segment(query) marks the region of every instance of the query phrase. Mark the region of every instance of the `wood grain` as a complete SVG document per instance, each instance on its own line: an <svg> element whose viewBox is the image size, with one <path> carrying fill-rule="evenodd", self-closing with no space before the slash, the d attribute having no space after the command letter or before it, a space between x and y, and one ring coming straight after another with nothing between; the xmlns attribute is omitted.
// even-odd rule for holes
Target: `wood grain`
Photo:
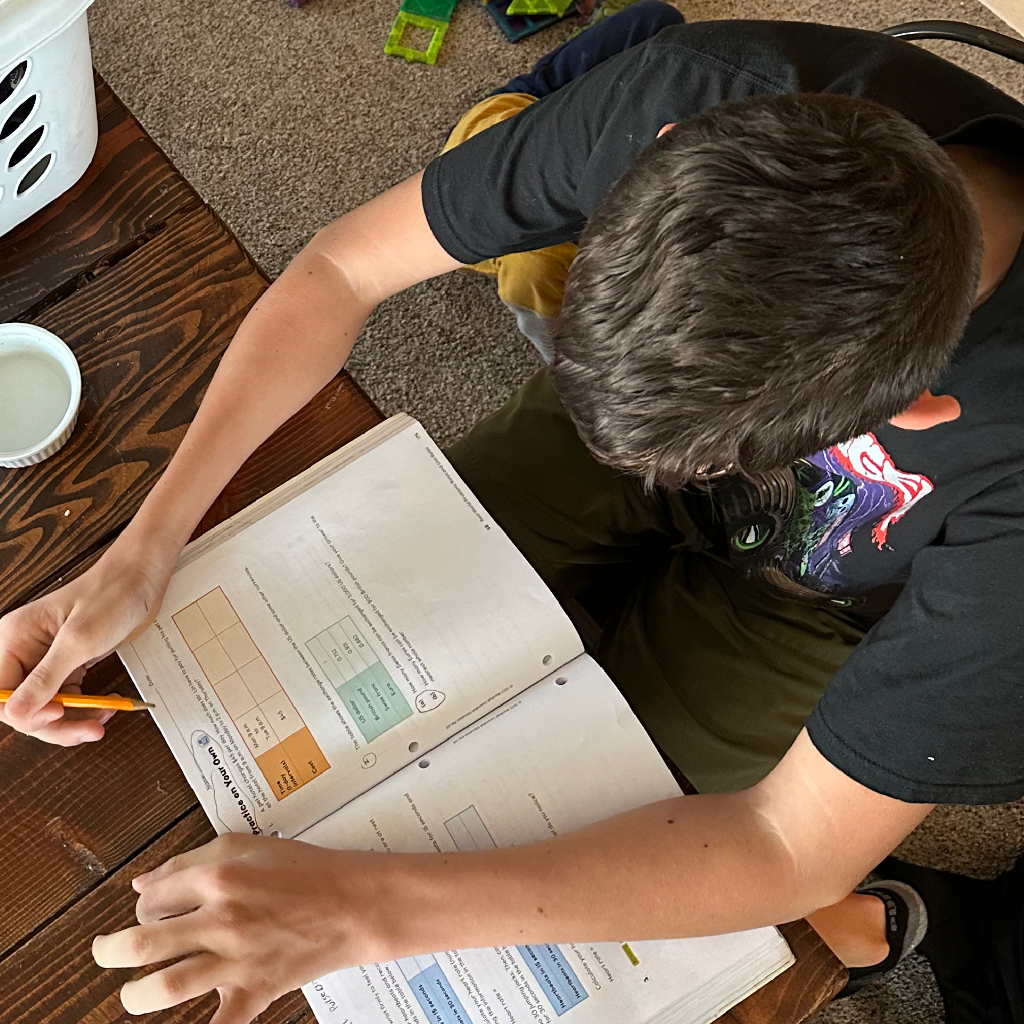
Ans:
<svg viewBox="0 0 1024 1024"><path fill-rule="evenodd" d="M67 749L50 747L0 727L0 819L10 826L0 831L0 863L20 865L15 875L0 876L0 905L6 908L0 920L0 952L11 948L102 880L113 869L196 804L195 798L148 715L116 715L103 742ZM287 422L244 463L200 525L197 536L381 421L381 414L347 374L342 373ZM135 694L135 690L118 658L110 657L86 674L85 692ZM85 569L100 556L98 552L79 561L78 566ZM74 578L75 569L63 569L62 579ZM132 769L144 764L145 774Z"/></svg>
<svg viewBox="0 0 1024 1024"><path fill-rule="evenodd" d="M70 748L50 746L5 728L0 739L0 859L5 868L0 874L0 953L10 950L92 888L198 803L148 713L115 715L103 741ZM90 673L90 691L134 694L134 689L117 658L108 658Z"/></svg>
<svg viewBox="0 0 1024 1024"><path fill-rule="evenodd" d="M80 282L141 243L174 213L201 206L201 200L102 80L97 75L96 88L100 135L96 154L87 172L72 188L0 239L0 321L22 318L34 306L54 295L76 288Z"/></svg>
<svg viewBox="0 0 1024 1024"><path fill-rule="evenodd" d="M84 371L84 405L74 439L52 461L34 469L0 473L0 605L10 606L94 561L102 545L134 511L178 444L227 341L267 281L217 218L199 200L104 84L97 83L102 132L96 161L78 185L5 238L0 261L2 319L20 316L55 331L72 345ZM47 746L2 728L0 734L0 862L6 866L0 885L0 950L8 950L0 983L0 1018L4 1021L126 1021L115 994L124 972L99 972L87 951L93 934L132 924L130 877L212 837L212 831L148 715L120 715L110 724L105 742L68 749ZM201 525L200 533L379 421L381 415L347 375L342 374L247 461ZM132 693L133 687L117 658L107 659L87 674L86 691ZM313 1022L301 995L291 993L259 1018L266 1024ZM207 1021L215 1000L209 999L158 1016L161 1021Z"/></svg>
<svg viewBox="0 0 1024 1024"><path fill-rule="evenodd" d="M125 865L18 950L0 961L0 1019L6 1024L127 1024L135 1020L123 1011L117 994L126 980L146 974L145 970L102 970L91 957L91 941L95 935L109 933L135 924L134 911L136 895L130 886L131 878L213 838L213 832L203 814L197 810L183 818L137 857ZM313 1016L300 992L289 992L257 1018L258 1024L313 1024ZM197 1024L208 1021L218 1001L215 994L146 1017L147 1024Z"/></svg>
<svg viewBox="0 0 1024 1024"><path fill-rule="evenodd" d="M383 416L372 401L346 371L342 371L251 455L204 516L193 535L194 539L350 441L381 421ZM109 544L105 544L87 555L72 560L62 568L60 576L29 592L24 600L31 600L57 589L89 569L98 561Z"/></svg>
<svg viewBox="0 0 1024 1024"><path fill-rule="evenodd" d="M820 1011L847 984L848 972L805 919L782 925L780 929L798 960L794 965L720 1018L722 1024L799 1024Z"/></svg>
<svg viewBox="0 0 1024 1024"><path fill-rule="evenodd" d="M72 558L86 554L131 517L180 443L222 354L244 316L268 283L216 217L204 208L176 215L159 235L95 281L44 312L35 321L63 337L78 357L83 377L83 400L78 424L68 444L56 456L34 467L0 472L0 612L21 603L28 593L56 576Z"/></svg>

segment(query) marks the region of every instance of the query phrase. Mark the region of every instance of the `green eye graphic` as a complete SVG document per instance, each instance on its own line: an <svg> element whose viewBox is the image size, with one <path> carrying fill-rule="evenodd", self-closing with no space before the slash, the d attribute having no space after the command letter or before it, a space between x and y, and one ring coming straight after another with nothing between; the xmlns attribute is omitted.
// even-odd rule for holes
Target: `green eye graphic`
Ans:
<svg viewBox="0 0 1024 1024"><path fill-rule="evenodd" d="M754 550L763 544L771 534L771 526L766 523L760 522L747 525L739 529L732 537L732 545L738 550L744 552Z"/></svg>

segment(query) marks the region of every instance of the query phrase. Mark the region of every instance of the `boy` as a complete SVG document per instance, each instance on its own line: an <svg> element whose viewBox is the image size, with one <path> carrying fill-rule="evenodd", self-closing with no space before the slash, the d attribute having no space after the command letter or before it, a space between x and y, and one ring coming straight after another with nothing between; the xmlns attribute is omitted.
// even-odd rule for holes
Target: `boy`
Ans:
<svg viewBox="0 0 1024 1024"><path fill-rule="evenodd" d="M140 927L95 940L97 962L122 967L186 958L123 988L129 1011L152 1011L217 988L223 999L214 1024L244 1024L279 993L341 966L457 946L707 934L807 916L862 980L890 969L921 936L925 913L913 891L887 884L876 895L852 889L939 802L1001 802L1024 794L1023 617L1015 580L1024 559L1024 322L1021 318L1024 108L979 80L912 46L876 34L811 25L737 22L682 25L665 5L642 3L594 27L507 88L526 95L515 114L464 140L418 175L322 230L254 308L237 335L181 448L129 527L90 573L0 622L0 685L20 686L3 719L54 743L99 739L104 717L62 717L45 699L155 614L176 556L203 512L245 457L337 370L375 303L421 279L485 259L527 330L553 355L552 365L450 452L460 473L559 594L578 597L604 625L600 657L655 739L701 790L532 847L465 855L385 858L241 836L223 837L136 880ZM578 239L559 315L556 268ZM601 874L600 904L578 881ZM263 395L257 407L238 408L236 393Z"/></svg>

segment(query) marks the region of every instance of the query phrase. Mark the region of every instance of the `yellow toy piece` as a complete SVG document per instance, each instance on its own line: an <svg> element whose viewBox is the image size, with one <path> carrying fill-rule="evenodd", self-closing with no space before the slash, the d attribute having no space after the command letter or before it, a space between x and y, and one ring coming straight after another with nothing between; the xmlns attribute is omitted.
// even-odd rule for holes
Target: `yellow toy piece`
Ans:
<svg viewBox="0 0 1024 1024"><path fill-rule="evenodd" d="M554 15L559 17L563 16L574 0L512 0L505 12L510 15Z"/></svg>

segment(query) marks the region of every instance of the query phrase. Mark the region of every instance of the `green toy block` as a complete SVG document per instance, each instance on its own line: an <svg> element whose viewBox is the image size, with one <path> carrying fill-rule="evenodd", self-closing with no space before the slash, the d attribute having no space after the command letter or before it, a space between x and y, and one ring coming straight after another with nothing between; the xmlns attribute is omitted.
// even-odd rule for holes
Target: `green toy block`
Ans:
<svg viewBox="0 0 1024 1024"><path fill-rule="evenodd" d="M385 54L403 57L407 60L434 65L449 24L447 20L442 20L411 13L401 9L396 17L384 48ZM410 26L430 30L434 33L426 50L417 50L403 45L402 40L405 30Z"/></svg>
<svg viewBox="0 0 1024 1024"><path fill-rule="evenodd" d="M506 13L510 15L555 15L559 17L563 16L574 0L513 0L507 7Z"/></svg>
<svg viewBox="0 0 1024 1024"><path fill-rule="evenodd" d="M403 0L400 10L407 13L440 21L449 22L456 4L457 0Z"/></svg>

